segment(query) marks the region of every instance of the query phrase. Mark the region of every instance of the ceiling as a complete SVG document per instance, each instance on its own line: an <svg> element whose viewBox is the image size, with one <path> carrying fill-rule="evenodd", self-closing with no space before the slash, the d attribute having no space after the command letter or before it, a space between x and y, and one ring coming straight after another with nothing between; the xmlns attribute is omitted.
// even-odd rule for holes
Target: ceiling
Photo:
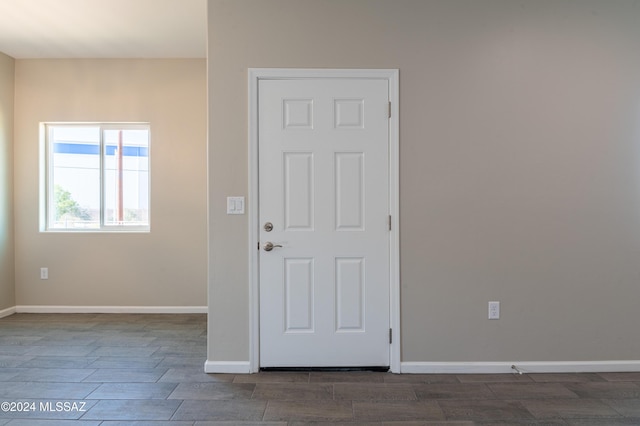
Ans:
<svg viewBox="0 0 640 426"><path fill-rule="evenodd" d="M0 0L0 52L17 59L36 58L204 58L206 54L207 21L206 0Z"/></svg>

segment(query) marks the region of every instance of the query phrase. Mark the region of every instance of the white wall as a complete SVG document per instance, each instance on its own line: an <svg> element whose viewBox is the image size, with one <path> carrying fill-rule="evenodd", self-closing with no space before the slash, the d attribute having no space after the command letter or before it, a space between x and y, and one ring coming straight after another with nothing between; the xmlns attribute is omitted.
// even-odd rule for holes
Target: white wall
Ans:
<svg viewBox="0 0 640 426"><path fill-rule="evenodd" d="M249 360L249 333L247 216L226 216L223 208L216 207L228 195L247 195L247 68L252 67L400 68L402 361L409 362L542 361L636 360L640 358L640 308L640 24L640 7L631 1L508 0L209 0L209 194L210 198L209 361ZM487 301L502 301L502 319L487 321Z"/></svg>
<svg viewBox="0 0 640 426"><path fill-rule="evenodd" d="M15 255L16 305L21 306L47 306L206 307L206 228L206 73L204 60L76 60L16 60L15 90ZM151 122L151 233L40 233L38 227L38 187L39 123L49 121ZM49 279L45 281L39 279L40 267L49 267Z"/></svg>
<svg viewBox="0 0 640 426"><path fill-rule="evenodd" d="M2 311L15 306L15 285L13 244L14 240L13 223L13 122L14 90L14 59L0 52L0 317Z"/></svg>

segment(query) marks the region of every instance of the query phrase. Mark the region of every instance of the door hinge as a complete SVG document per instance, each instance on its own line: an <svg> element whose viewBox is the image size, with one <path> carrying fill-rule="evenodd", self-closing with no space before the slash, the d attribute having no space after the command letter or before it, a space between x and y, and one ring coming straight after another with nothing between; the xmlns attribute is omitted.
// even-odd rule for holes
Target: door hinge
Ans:
<svg viewBox="0 0 640 426"><path fill-rule="evenodd" d="M390 328L389 331L389 344L392 344L392 328Z"/></svg>
<svg viewBox="0 0 640 426"><path fill-rule="evenodd" d="M257 242L257 249L259 252L260 248L260 242Z"/></svg>
<svg viewBox="0 0 640 426"><path fill-rule="evenodd" d="M388 226L390 232L392 229L392 217L393 216L389 215L388 220Z"/></svg>
<svg viewBox="0 0 640 426"><path fill-rule="evenodd" d="M391 102L388 102L388 117L391 118L392 113Z"/></svg>

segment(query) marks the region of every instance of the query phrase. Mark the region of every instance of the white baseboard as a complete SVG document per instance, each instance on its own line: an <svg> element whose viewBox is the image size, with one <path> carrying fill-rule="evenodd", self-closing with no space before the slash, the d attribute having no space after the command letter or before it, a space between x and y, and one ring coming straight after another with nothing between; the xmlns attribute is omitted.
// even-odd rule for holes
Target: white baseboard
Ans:
<svg viewBox="0 0 640 426"><path fill-rule="evenodd" d="M240 361L206 361L204 365L204 369L205 373L218 373L241 374L250 374L250 364L248 361L244 362Z"/></svg>
<svg viewBox="0 0 640 426"><path fill-rule="evenodd" d="M1 310L0 311L0 318L1 318L12 315L12 314L16 313L16 307L12 307Z"/></svg>
<svg viewBox="0 0 640 426"><path fill-rule="evenodd" d="M15 307L15 313L118 313L163 314L199 314L208 312L207 306L60 306L38 305L19 305Z"/></svg>
<svg viewBox="0 0 640 426"><path fill-rule="evenodd" d="M623 360L621 361L570 361L548 362L515 362L511 363L503 362L402 362L400 374L482 374L525 373L560 373L613 372L640 372L640 360ZM251 374L250 362L222 361L206 361L204 367L205 373Z"/></svg>
<svg viewBox="0 0 640 426"><path fill-rule="evenodd" d="M405 362L401 363L401 373L406 374L486 374L509 373L575 373L598 372L640 372L640 360L621 360L619 361L569 361L547 362Z"/></svg>

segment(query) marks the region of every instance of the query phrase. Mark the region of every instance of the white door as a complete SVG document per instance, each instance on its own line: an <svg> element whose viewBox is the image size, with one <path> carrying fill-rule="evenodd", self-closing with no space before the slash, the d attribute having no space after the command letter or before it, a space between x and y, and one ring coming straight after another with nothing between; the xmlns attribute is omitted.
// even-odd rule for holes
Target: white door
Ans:
<svg viewBox="0 0 640 426"><path fill-rule="evenodd" d="M260 80L258 89L259 211L260 234L259 277L260 307L260 367L330 367L389 366L390 291L389 276L389 84L387 79L334 79ZM269 252L268 242L275 246Z"/></svg>

